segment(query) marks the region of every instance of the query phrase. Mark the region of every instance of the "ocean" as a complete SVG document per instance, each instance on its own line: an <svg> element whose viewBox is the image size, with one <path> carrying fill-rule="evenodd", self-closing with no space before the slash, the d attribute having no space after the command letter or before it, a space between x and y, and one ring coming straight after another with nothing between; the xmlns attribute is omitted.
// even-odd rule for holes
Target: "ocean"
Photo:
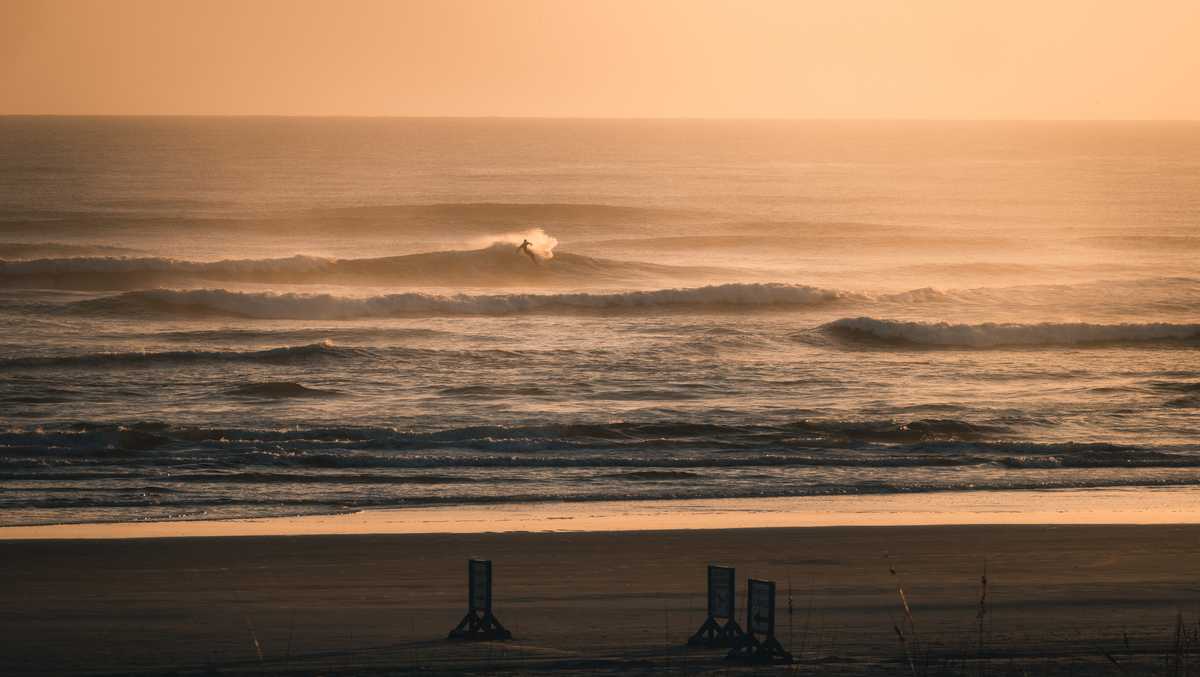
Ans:
<svg viewBox="0 0 1200 677"><path fill-rule="evenodd" d="M526 120L472 119L1 117L0 130L0 526L84 522L216 519L351 512L370 508L540 501L693 499L909 492L1161 487L1200 484L1200 123Z"/></svg>

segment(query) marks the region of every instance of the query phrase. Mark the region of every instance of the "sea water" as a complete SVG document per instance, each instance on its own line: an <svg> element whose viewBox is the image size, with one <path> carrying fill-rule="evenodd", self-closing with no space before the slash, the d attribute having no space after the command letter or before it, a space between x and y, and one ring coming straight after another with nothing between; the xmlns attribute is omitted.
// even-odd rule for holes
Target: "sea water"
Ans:
<svg viewBox="0 0 1200 677"><path fill-rule="evenodd" d="M436 504L811 495L980 490L1193 485L1200 477L1200 123L657 121L235 118L7 118L0 123L0 525L292 515Z"/></svg>

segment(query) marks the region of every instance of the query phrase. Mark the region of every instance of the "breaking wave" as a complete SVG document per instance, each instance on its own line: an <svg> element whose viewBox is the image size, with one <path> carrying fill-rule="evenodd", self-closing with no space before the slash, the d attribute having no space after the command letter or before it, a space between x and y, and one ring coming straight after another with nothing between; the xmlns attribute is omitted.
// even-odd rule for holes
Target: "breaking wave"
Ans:
<svg viewBox="0 0 1200 677"><path fill-rule="evenodd" d="M945 467L985 465L1015 469L1062 468L1200 468L1200 450L1194 446L1145 446L1105 443L1047 443L1007 440L1007 428L950 419L924 419L905 422L890 420L840 421L800 421L775 425L733 425L685 422L632 422L463 427L424 432L384 427L247 428L229 427L213 428L150 422L125 425L80 423L60 428L0 429L0 465L13 472L25 467L78 473L91 469L142 466L152 467L241 468L265 466L277 468L642 468L674 471L688 468L850 467Z"/></svg>
<svg viewBox="0 0 1200 677"><path fill-rule="evenodd" d="M1013 432L1003 427L953 419L886 420L833 420L744 425L683 421L474 426L421 431L378 426L211 427L154 422L61 424L56 426L0 428L0 481L19 481L24 488L0 499L0 525L72 521L213 519L338 512L376 507L542 501L641 500L864 494L1001 489L1005 490L1139 486L1193 486L1200 482L1200 449L1193 445L1145 445L1102 443L1044 443L1010 440ZM293 393L299 384L286 382L282 389Z"/></svg>
<svg viewBox="0 0 1200 677"><path fill-rule="evenodd" d="M822 326L826 332L844 338L900 345L977 348L1039 346L1074 346L1161 343L1180 343L1190 346L1200 344L1200 324L1143 323L1139 324L1042 323L1034 324L958 324L902 321L859 317L840 319Z"/></svg>
<svg viewBox="0 0 1200 677"><path fill-rule="evenodd" d="M155 290L128 292L114 296L73 303L72 307L82 311L121 314L161 314L175 316L218 316L271 319L339 320L346 319L427 316L493 316L529 313L616 312L642 309L745 308L791 308L817 305L861 297L850 293L801 285L765 284L729 284L691 288L599 294L587 293L542 294L440 295L413 292L361 298L326 295L234 292L220 289L198 290Z"/></svg>
<svg viewBox="0 0 1200 677"><path fill-rule="evenodd" d="M523 233L496 235L493 243L480 249L444 251L376 258L340 259L298 255L285 258L220 260L208 262L156 257L111 257L50 258L21 261L0 261L0 287L90 290L128 290L164 286L200 286L217 282L276 284L402 284L416 286L481 286L486 287L609 284L670 279L729 278L731 271L714 268L688 267L598 258L554 251L555 239L537 230ZM519 244L523 235L532 236L534 258L526 257L513 243Z"/></svg>
<svg viewBox="0 0 1200 677"><path fill-rule="evenodd" d="M1200 278L1171 276L1082 282L1074 284L1030 285L944 289L925 287L877 297L879 301L904 306L916 304L937 304L1013 308L1022 306L1042 308L1083 307L1099 310L1123 309L1138 315L1157 312L1196 314L1200 309Z"/></svg>

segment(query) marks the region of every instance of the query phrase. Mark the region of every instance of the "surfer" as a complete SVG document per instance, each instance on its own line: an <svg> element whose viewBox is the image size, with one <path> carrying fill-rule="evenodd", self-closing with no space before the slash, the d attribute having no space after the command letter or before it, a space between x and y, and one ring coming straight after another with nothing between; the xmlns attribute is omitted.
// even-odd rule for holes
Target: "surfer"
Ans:
<svg viewBox="0 0 1200 677"><path fill-rule="evenodd" d="M535 264L539 264L538 258L532 250L532 243L525 239L524 238L522 244L518 248L518 252L524 252Z"/></svg>

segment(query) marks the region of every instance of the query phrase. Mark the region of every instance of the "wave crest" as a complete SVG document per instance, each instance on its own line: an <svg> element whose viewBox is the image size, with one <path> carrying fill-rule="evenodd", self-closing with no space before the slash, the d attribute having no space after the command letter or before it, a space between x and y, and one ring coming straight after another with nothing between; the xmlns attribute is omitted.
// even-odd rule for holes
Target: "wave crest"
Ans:
<svg viewBox="0 0 1200 677"><path fill-rule="evenodd" d="M520 246L525 242L529 242L531 250L539 260L549 260L554 258L554 249L559 243L556 238L548 234L541 227L524 231L487 236L474 241L479 249L488 248L498 245L510 245L515 248Z"/></svg>
<svg viewBox="0 0 1200 677"><path fill-rule="evenodd" d="M553 251L558 241L540 229L486 237L487 246L479 249L443 251L374 258L339 259L297 255L285 258L197 261L158 257L90 257L0 261L0 287L96 290L126 290L165 286L194 286L215 282L270 284L402 284L416 286L480 286L491 287L549 285L588 285L669 279L731 278L731 270L669 265L590 257ZM530 239L538 261L532 262L517 247L526 238Z"/></svg>
<svg viewBox="0 0 1200 677"><path fill-rule="evenodd" d="M1000 324L996 323L959 324L904 321L860 317L840 319L823 325L822 329L831 334L845 338L893 344L938 347L988 348L997 347L1107 345L1145 343L1185 343L1192 345L1200 340L1200 324L1143 323L1101 324L1077 323Z"/></svg>
<svg viewBox="0 0 1200 677"><path fill-rule="evenodd" d="M336 397L344 394L339 390L315 388L291 381L270 381L258 383L249 383L229 390L228 393L233 396L257 399L321 398Z"/></svg>
<svg viewBox="0 0 1200 677"><path fill-rule="evenodd" d="M729 284L691 288L599 294L587 293L545 294L438 295L414 292L361 298L327 295L235 292L220 289L200 290L155 290L128 292L114 296L78 302L71 307L86 312L183 316L221 316L266 319L331 320L413 316L508 315L530 313L611 312L645 309L741 308L802 307L829 303L855 297L850 293L801 285L765 284Z"/></svg>

